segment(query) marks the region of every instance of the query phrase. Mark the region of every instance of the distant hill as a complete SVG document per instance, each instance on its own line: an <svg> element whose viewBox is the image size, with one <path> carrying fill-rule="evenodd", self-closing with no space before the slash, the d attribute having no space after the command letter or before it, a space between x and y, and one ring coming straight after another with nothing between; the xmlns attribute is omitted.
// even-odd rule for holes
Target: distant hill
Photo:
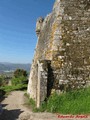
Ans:
<svg viewBox="0 0 90 120"><path fill-rule="evenodd" d="M19 68L22 69L26 70L28 73L30 70L31 64L22 64L8 63L9 62L5 63L7 62L3 63L5 62L0 62L0 73L2 73L6 71L14 71Z"/></svg>

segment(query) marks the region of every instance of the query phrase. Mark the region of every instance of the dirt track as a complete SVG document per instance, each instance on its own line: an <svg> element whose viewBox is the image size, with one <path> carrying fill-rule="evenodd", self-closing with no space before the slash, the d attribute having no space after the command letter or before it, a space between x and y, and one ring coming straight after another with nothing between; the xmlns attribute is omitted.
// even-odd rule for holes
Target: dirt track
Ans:
<svg viewBox="0 0 90 120"><path fill-rule="evenodd" d="M12 92L9 96L8 94L8 97L3 100L1 104L2 104L4 110L3 111L2 115L0 115L0 120L85 120L90 120L90 116L87 117L89 118L81 119L77 118L77 119L74 117L74 119L68 118L62 118L64 119L58 118L58 115L57 114L45 113L32 113L32 111L24 106L23 103L24 105L24 92L20 91L14 91L16 92Z"/></svg>

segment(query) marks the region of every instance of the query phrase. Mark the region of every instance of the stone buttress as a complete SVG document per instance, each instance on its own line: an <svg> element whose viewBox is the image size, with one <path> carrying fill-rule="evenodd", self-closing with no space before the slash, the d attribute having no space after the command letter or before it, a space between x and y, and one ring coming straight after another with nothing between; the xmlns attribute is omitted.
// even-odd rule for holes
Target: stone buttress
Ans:
<svg viewBox="0 0 90 120"><path fill-rule="evenodd" d="M30 75L27 92L29 93L31 98L35 99L38 108L42 102L54 91L58 92L59 93L66 91L68 91L74 89L78 89L89 86L90 84L90 0L56 0L52 11L45 19L41 18L37 19L36 31L38 38L38 42L36 46L36 49L34 57L32 64L32 69L31 67Z"/></svg>

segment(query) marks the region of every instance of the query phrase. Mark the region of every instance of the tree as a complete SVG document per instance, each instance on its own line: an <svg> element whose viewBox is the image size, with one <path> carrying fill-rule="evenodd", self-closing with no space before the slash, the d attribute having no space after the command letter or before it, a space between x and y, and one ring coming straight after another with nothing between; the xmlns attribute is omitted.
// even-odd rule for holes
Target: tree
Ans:
<svg viewBox="0 0 90 120"><path fill-rule="evenodd" d="M26 71L22 69L17 69L14 73L14 77L17 78L23 76L23 77L27 77L27 71Z"/></svg>
<svg viewBox="0 0 90 120"><path fill-rule="evenodd" d="M2 74L0 77L0 86L4 86L6 84L5 79L5 78Z"/></svg>
<svg viewBox="0 0 90 120"><path fill-rule="evenodd" d="M22 69L17 69L14 73L14 77L12 79L12 84L14 85L23 84L27 84L28 82L27 75L28 77L27 71L26 71Z"/></svg>

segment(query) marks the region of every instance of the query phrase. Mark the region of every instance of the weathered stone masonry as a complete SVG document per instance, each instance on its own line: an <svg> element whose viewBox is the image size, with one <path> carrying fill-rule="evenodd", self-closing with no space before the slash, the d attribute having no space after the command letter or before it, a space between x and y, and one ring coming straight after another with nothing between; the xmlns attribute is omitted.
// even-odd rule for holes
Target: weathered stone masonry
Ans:
<svg viewBox="0 0 90 120"><path fill-rule="evenodd" d="M35 99L38 108L42 102L43 101L50 95L52 91L56 91L59 93L63 91L66 91L74 89L79 89L79 88L88 86L90 83L90 0L56 0L53 9L52 13L48 15L45 19L41 18L37 19L36 32L38 37L38 41L34 57L30 74L30 77L28 85L28 94L29 92L31 98Z"/></svg>

